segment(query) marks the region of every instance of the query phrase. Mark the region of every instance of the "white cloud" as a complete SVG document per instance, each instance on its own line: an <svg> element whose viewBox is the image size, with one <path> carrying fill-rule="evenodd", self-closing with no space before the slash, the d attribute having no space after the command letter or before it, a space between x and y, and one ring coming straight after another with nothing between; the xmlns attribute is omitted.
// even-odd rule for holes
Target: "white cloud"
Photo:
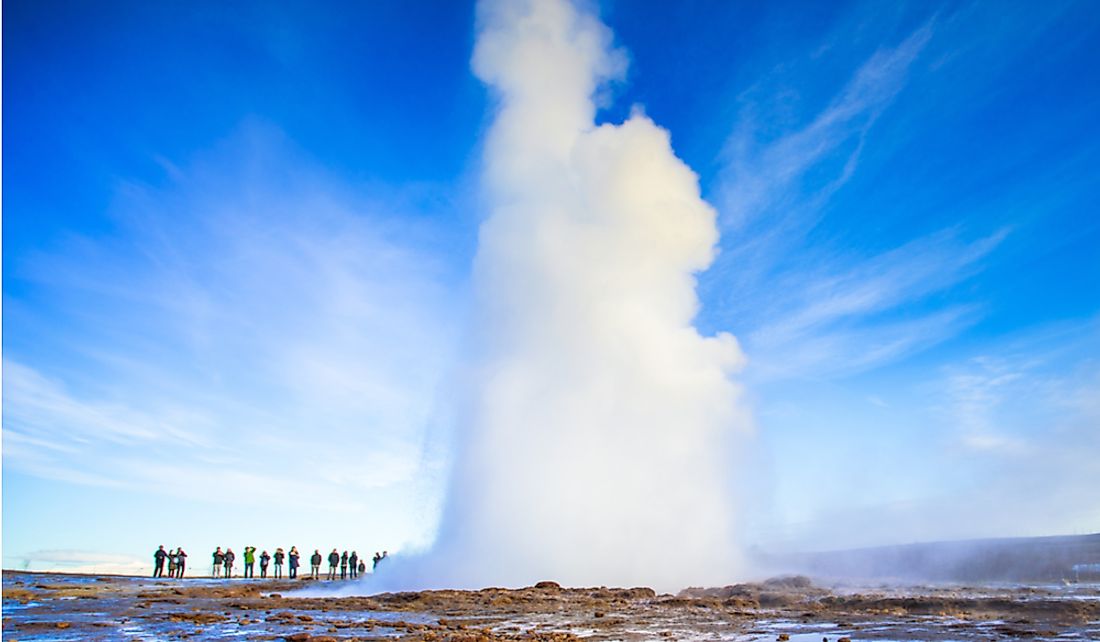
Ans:
<svg viewBox="0 0 1100 642"><path fill-rule="evenodd" d="M425 460L425 441L437 418L438 390L449 370L462 327L461 280L430 246L438 242L425 216L400 227L393 220L413 220L387 202L386 195L363 197L308 165L274 131L252 127L208 156L178 170L165 186L122 184L114 208L118 229L96 237L73 238L16 270L49 303L19 329L19 340L6 344L4 368L4 465L15 471L78 483L119 486L203 501L235 501L224 489L235 489L255 500L307 498L332 509L360 504L387 488L421 486L424 468L436 477L438 464Z"/></svg>
<svg viewBox="0 0 1100 642"><path fill-rule="evenodd" d="M928 24L917 30L896 47L880 49L861 66L834 99L804 127L784 134L764 145L757 145L751 110L743 112L741 124L727 143L728 161L718 198L724 222L737 230L777 207L788 207L795 202L791 195L800 192L794 187L807 171L840 150L846 154L837 172L814 199L825 198L849 179L855 167L864 138L876 119L904 87L909 70L933 35L932 25ZM740 251L750 250L772 242L772 235L758 235ZM791 219L783 224L805 228L805 222ZM845 145L855 139L856 145Z"/></svg>
<svg viewBox="0 0 1100 642"><path fill-rule="evenodd" d="M934 35L932 22L916 30L895 47L880 49L864 62L832 100L804 126L760 141L752 126L751 110L747 110L738 129L727 144L729 160L716 192L727 230L718 261L705 278L709 309L718 327L734 326L741 332L753 364L748 375L759 380L842 376L879 367L941 342L964 330L981 317L981 307L970 302L923 306L923 302L979 273L985 260L1010 232L1007 228L967 241L957 229L942 230L876 253L829 249L828 244L807 245L806 239L819 223L820 213L832 195L851 178L872 125L905 86L912 67ZM814 181L803 180L813 172Z"/></svg>

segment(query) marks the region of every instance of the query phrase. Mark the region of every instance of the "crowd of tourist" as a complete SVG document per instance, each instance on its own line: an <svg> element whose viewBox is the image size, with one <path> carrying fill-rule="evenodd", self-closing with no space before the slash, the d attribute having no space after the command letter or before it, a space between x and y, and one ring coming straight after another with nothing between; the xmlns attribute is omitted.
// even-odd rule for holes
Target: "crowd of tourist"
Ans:
<svg viewBox="0 0 1100 642"><path fill-rule="evenodd" d="M292 546L289 551L277 547L273 555L264 550L257 556L255 546L245 546L243 550L243 578L255 578L255 565L259 562L260 578L268 578L271 568L271 578L284 578L283 570L285 565L287 578L296 580L301 562L301 556L297 548ZM339 552L335 547L327 556L328 568L326 580L343 579L356 579L367 571L366 558L361 558L355 550ZM187 555L181 547L174 551L165 549L163 545L155 551L153 577L164 577L164 568L167 560L168 577L183 578ZM231 548L217 547L212 556L212 578L233 578L237 557ZM322 563L327 559L316 549L309 558L311 579L320 579ZM372 561L372 572L377 568L380 562L388 557L388 551L375 552Z"/></svg>

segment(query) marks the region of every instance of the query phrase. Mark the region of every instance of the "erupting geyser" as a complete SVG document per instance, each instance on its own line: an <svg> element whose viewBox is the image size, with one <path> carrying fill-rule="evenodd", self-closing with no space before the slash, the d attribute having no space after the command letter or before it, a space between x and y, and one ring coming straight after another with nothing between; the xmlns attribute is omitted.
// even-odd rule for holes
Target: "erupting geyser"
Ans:
<svg viewBox="0 0 1100 642"><path fill-rule="evenodd" d="M732 530L730 438L746 421L731 374L744 360L733 336L702 337L691 324L698 308L694 275L711 263L718 237L713 209L701 199L696 175L672 153L668 133L638 112L622 125L595 125L597 90L624 67L606 26L562 0L483 2L473 70L495 90L500 105L485 148L484 186L491 210L481 229L475 274L479 303L479 340L452 483L436 549L420 562L417 584L462 586L519 585L547 578L571 585L648 585L672 589L691 583L729 582L736 558Z"/></svg>

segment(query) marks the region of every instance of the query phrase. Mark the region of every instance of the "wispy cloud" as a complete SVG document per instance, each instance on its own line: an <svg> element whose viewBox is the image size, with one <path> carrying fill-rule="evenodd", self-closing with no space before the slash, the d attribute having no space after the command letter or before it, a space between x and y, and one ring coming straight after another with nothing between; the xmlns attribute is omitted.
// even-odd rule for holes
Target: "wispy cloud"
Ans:
<svg viewBox="0 0 1100 642"><path fill-rule="evenodd" d="M1094 357L1100 334L1096 319L1049 326L988 342L982 349L930 372L923 370L900 389L894 389L888 406L870 397L871 412L846 403L840 417L830 417L828 404L798 415L797 442L813 446L785 454L798 462L798 471L784 470L784 477L795 477L776 504L799 509L780 517L757 536L763 547L815 550L931 540L1095 532L1100 514L1094 491L1100 484L1096 455L1100 450L1100 368ZM818 422L825 439L804 428L808 421ZM830 482L819 489L810 486L825 474ZM797 458L806 451L820 457ZM848 480L840 470L855 471Z"/></svg>
<svg viewBox="0 0 1100 642"><path fill-rule="evenodd" d="M1033 467L1044 467L1083 447L1083 452L1093 452L1100 443L1100 435L1092 436L1100 422L1100 367L1086 355L1093 354L1098 337L1096 319L1027 333L1019 337L999 342L981 354L944 366L938 394L944 401L932 404L942 423L951 429L946 441L961 452L998 459L1027 458Z"/></svg>
<svg viewBox="0 0 1100 642"><path fill-rule="evenodd" d="M889 252L860 261L838 255L809 268L788 270L776 276L778 282L761 295L749 321L753 326L746 336L746 344L758 355L758 373L766 377L852 373L874 367L943 341L973 323L981 315L977 305L954 304L903 315L900 311L962 281L980 269L980 261L999 244L1006 234L1004 230L969 243L961 242L950 231L919 239Z"/></svg>
<svg viewBox="0 0 1100 642"><path fill-rule="evenodd" d="M737 229L780 207L794 204L805 197L802 191L795 188L811 168L828 161L833 172L815 191L811 198L819 202L849 179L855 168L865 136L877 118L903 88L911 66L932 37L932 24L927 24L911 34L896 47L880 49L864 62L831 102L806 125L761 144L756 126L755 107L750 105L742 113L742 121L727 143L728 161L718 196L722 214L727 224ZM741 246L741 252L768 243L775 237L764 234L754 239L754 246ZM805 222L798 222L793 215L787 225L805 229ZM839 150L841 163L835 162Z"/></svg>
<svg viewBox="0 0 1100 642"><path fill-rule="evenodd" d="M462 322L461 283L432 246L444 242L422 214L415 224L385 194L363 196L306 163L274 132L261 129L231 140L218 152L176 171L165 186L121 184L116 205L117 230L98 237L74 238L18 267L18 277L48 302L19 328L19 341L4 343L4 466L39 476L79 483L149 489L164 494L215 502L231 487L257 500L311 498L313 505L360 505L372 491L420 483L426 435L438 412L438 391L453 359ZM277 472L290 466L298 470L293 481Z"/></svg>
<svg viewBox="0 0 1100 642"><path fill-rule="evenodd" d="M844 375L877 367L949 339L981 317L981 306L966 301L925 307L919 304L980 272L984 260L1010 232L1008 227L968 240L960 229L943 229L878 252L869 253L832 247L827 243L806 244L831 196L852 177L873 125L905 87L912 68L934 35L934 23L929 22L892 47L880 48L861 64L831 101L804 126L762 139L754 127L751 104L728 144L729 161L716 193L726 225L721 258L704 281L718 326L734 325L743 338L753 366L749 375L763 379Z"/></svg>

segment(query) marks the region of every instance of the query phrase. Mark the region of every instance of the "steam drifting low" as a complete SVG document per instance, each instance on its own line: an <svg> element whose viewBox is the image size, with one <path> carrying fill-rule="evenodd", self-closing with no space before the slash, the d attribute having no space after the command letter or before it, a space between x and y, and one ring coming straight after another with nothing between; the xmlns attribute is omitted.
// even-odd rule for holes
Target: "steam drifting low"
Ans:
<svg viewBox="0 0 1100 642"><path fill-rule="evenodd" d="M649 585L668 588L728 580L736 565L730 482L732 438L748 421L739 403L740 388L728 378L745 361L735 339L727 334L703 338L691 324L698 308L694 275L712 262L718 237L713 209L701 199L696 175L672 152L668 133L639 112L620 125L595 125L596 97L603 83L624 71L624 58L611 47L611 32L596 19L562 0L483 2L472 68L497 94L500 106L486 144L483 182L490 208L481 230L475 273L480 318L476 355L459 428L457 459L436 549L406 569L409 583L440 586L518 585L546 578L573 585Z"/></svg>

